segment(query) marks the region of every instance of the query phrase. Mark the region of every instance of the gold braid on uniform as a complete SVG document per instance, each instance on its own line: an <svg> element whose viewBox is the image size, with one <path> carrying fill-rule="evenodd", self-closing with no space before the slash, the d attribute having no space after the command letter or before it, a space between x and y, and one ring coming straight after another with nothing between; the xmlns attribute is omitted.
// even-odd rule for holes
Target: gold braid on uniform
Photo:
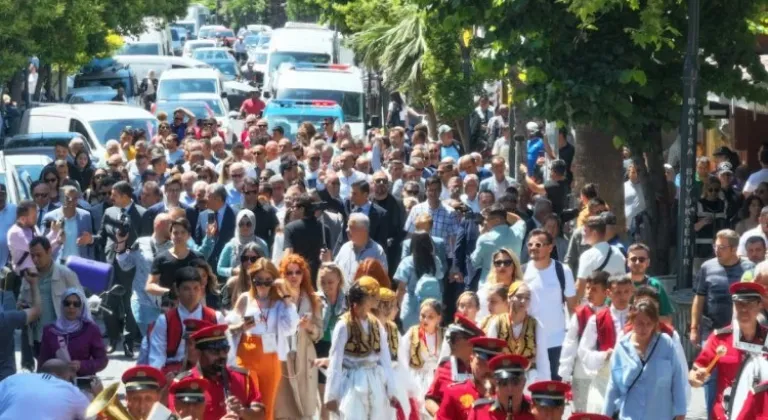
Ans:
<svg viewBox="0 0 768 420"><path fill-rule="evenodd" d="M348 338L344 348L346 354L357 357L365 357L371 354L372 352L379 353L381 349L380 335L377 318L370 314L366 315L369 325L370 333L365 333L362 328L361 324L351 316L351 312L347 312L342 317L342 321L346 324L348 331Z"/></svg>
<svg viewBox="0 0 768 420"><path fill-rule="evenodd" d="M387 334L388 344L392 361L397 361L398 352L399 346L399 331L397 326L393 321L388 321L384 324Z"/></svg>
<svg viewBox="0 0 768 420"><path fill-rule="evenodd" d="M411 327L410 352L409 364L411 368L418 369L422 368L424 366L425 362L421 356L421 351L423 350L429 352L428 347L426 343L420 339L423 333L426 341L426 334L419 325L413 327ZM436 344L439 344L439 341L442 336L442 329L438 328L436 332Z"/></svg>
<svg viewBox="0 0 768 420"><path fill-rule="evenodd" d="M529 359L532 363L535 362L536 350L536 343L535 339L536 327L536 322L533 317L527 316L523 323L523 329L521 337L517 340L514 336L509 316L505 314L497 317L498 333L498 338L507 342L507 351L512 354L519 355Z"/></svg>

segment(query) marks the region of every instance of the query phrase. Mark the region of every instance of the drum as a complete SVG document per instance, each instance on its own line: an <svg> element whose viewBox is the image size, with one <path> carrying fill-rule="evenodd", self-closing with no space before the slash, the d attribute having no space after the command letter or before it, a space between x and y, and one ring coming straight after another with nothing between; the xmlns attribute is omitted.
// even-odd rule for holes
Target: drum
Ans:
<svg viewBox="0 0 768 420"><path fill-rule="evenodd" d="M94 294L100 293L107 289L109 284L112 272L112 265L102 262L87 259L77 256L71 256L66 259L65 265L77 274L79 280L82 286Z"/></svg>
<svg viewBox="0 0 768 420"><path fill-rule="evenodd" d="M763 419L768 418L768 380L757 385L749 392L745 401L740 411L735 418L737 420L746 420Z"/></svg>
<svg viewBox="0 0 768 420"><path fill-rule="evenodd" d="M733 420L741 418L741 413L752 399L748 398L753 392L753 388L764 381L768 380L768 362L762 354L747 353L740 369L739 373L730 390L730 394L726 391L726 398L729 394L731 397L724 401L726 411L729 420Z"/></svg>

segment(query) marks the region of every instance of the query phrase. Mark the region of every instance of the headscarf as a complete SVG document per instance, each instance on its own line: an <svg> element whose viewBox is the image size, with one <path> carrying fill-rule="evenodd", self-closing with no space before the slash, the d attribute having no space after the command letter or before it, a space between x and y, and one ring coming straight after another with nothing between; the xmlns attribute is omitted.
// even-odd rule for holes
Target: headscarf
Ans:
<svg viewBox="0 0 768 420"><path fill-rule="evenodd" d="M80 331L86 322L94 322L91 316L90 311L87 306L88 302L83 291L77 288L69 288L64 291L60 304L59 316L54 325L54 332L58 335L68 335ZM81 302L81 313L79 318L74 320L69 320L65 318L63 302L71 295L76 295Z"/></svg>
<svg viewBox="0 0 768 420"><path fill-rule="evenodd" d="M233 246L233 255L239 255L244 246L249 243L256 241L255 231L256 217L252 210L244 209L239 211L236 217L235 235L232 240ZM240 222L246 217L251 223L249 234L244 236L240 232Z"/></svg>

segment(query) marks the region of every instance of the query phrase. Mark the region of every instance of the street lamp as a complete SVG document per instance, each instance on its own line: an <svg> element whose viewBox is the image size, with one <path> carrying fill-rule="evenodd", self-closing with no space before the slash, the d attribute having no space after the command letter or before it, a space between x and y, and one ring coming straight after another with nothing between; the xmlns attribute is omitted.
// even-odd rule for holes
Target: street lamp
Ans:
<svg viewBox="0 0 768 420"><path fill-rule="evenodd" d="M474 34L474 30L470 28L471 29L463 29L460 40L462 59L462 65L464 80L470 101L472 97L470 77L471 68L470 53L470 46ZM464 143L465 149L468 153L470 150L470 116L468 115L464 117L465 123L465 139Z"/></svg>

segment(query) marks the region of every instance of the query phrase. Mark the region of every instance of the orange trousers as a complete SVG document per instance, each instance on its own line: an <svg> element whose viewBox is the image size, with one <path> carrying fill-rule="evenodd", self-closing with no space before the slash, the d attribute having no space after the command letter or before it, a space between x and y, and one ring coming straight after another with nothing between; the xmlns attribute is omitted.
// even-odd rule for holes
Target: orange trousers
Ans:
<svg viewBox="0 0 768 420"><path fill-rule="evenodd" d="M274 420L275 403L282 373L281 366L277 353L264 353L261 336L255 335L248 335L244 334L241 338L237 351L236 358L237 365L246 369L249 371L249 376L258 387L265 409L265 420Z"/></svg>

